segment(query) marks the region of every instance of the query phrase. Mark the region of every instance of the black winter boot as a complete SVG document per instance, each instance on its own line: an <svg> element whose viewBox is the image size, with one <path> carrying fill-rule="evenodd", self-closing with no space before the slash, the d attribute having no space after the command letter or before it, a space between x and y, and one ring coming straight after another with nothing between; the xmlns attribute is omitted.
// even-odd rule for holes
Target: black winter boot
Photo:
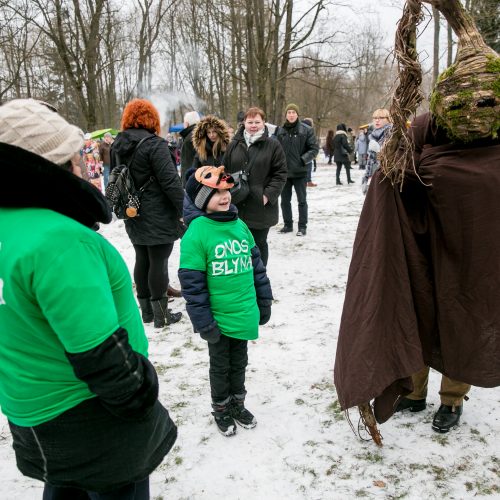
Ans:
<svg viewBox="0 0 500 500"><path fill-rule="evenodd" d="M397 408L396 406L395 412L400 412L408 409L412 412L420 412L426 408L426 399L413 400L403 397L399 402Z"/></svg>
<svg viewBox="0 0 500 500"><path fill-rule="evenodd" d="M154 317L153 311L150 298L139 298L138 296L138 301L141 309L142 319L144 323L149 323L153 321Z"/></svg>
<svg viewBox="0 0 500 500"><path fill-rule="evenodd" d="M463 411L463 405L455 406L449 406L441 404L433 419L432 425L432 429L437 432L441 433L445 433L457 426L460 420L461 415Z"/></svg>
<svg viewBox="0 0 500 500"><path fill-rule="evenodd" d="M234 395L230 403L230 413L234 420L241 426L248 429L253 428L257 425L257 421L252 413L244 407L245 396Z"/></svg>
<svg viewBox="0 0 500 500"><path fill-rule="evenodd" d="M213 410L212 414L214 417L217 426L220 433L228 437L234 435L236 432L236 425L230 413L229 403L227 404L213 403L212 406Z"/></svg>
<svg viewBox="0 0 500 500"><path fill-rule="evenodd" d="M174 313L168 309L168 297L163 297L158 300L151 300L152 307L154 316L154 328L161 328L167 325L178 322L182 316L182 312Z"/></svg>

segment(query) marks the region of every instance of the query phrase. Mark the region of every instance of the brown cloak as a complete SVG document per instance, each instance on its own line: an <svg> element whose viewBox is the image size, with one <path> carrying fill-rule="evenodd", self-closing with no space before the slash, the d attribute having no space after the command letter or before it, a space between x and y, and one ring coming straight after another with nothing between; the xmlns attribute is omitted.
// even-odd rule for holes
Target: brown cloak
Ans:
<svg viewBox="0 0 500 500"><path fill-rule="evenodd" d="M451 144L427 113L416 118L411 127L415 145L415 164L421 183L413 171L407 171L402 193L377 171L370 186L361 215L354 244L338 341L334 373L334 379L341 407L345 409L374 400L375 417L380 424L391 416L399 396L412 391L411 375L427 365L453 379L481 387L500 386L500 141L484 141L467 144Z"/></svg>

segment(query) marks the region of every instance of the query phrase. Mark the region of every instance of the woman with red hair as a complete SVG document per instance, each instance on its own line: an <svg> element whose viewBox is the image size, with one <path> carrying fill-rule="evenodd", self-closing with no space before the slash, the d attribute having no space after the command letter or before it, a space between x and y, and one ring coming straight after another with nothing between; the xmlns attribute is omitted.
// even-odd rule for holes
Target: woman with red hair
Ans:
<svg viewBox="0 0 500 500"><path fill-rule="evenodd" d="M112 146L111 153L111 168L121 163L128 165L137 190L146 185L142 194L139 215L125 220L126 231L134 247L136 258L134 269L134 280L144 323L154 321L154 326L158 328L180 320L182 313L172 313L167 307L168 300L167 291L169 283L168 270L168 259L172 251L174 242L181 236L182 228L180 221L182 213L183 189L175 166L172 161L167 142L159 136L160 130L160 115L151 102L145 99L134 99L126 105L122 116L121 129Z"/></svg>

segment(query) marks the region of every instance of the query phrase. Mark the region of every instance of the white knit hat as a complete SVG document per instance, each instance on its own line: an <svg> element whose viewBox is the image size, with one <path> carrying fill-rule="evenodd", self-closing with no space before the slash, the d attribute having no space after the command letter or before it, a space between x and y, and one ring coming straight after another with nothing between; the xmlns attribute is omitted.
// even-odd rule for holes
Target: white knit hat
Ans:
<svg viewBox="0 0 500 500"><path fill-rule="evenodd" d="M16 146L36 154L56 164L61 165L67 162L83 146L83 132L77 127L70 124L58 114L36 100L30 99L18 99L7 102L0 107L0 142Z"/></svg>
<svg viewBox="0 0 500 500"><path fill-rule="evenodd" d="M190 111L185 113L184 118L184 123L187 123L187 127L193 125L197 123L201 120L201 118L200 114L196 111Z"/></svg>

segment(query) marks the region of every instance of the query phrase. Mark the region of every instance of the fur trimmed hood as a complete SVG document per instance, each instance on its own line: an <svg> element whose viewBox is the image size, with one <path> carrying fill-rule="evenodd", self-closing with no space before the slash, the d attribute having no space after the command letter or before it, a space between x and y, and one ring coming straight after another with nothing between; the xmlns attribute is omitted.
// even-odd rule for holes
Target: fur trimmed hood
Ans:
<svg viewBox="0 0 500 500"><path fill-rule="evenodd" d="M201 159L206 159L207 155L207 133L210 128L212 128L216 131L220 141L220 150L218 153L225 151L230 141L229 131L226 122L212 115L207 115L200 120L196 125L193 131L192 138L192 143L196 152ZM212 146L210 143L209 150L210 150Z"/></svg>

